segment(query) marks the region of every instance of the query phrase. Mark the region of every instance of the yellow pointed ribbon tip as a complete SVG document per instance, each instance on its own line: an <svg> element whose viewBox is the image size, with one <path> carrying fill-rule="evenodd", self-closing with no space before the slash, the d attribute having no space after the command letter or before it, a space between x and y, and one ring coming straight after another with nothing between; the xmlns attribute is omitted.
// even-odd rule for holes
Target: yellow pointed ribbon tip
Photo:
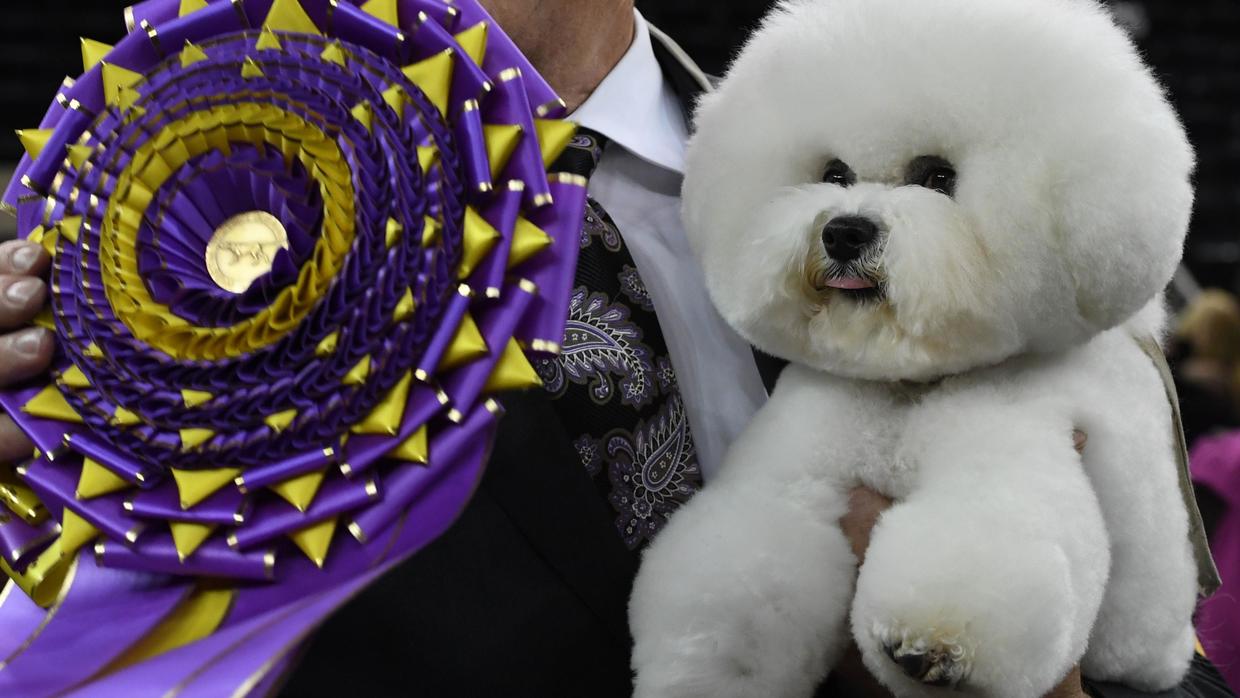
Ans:
<svg viewBox="0 0 1240 698"><path fill-rule="evenodd" d="M200 587L192 592L167 616L154 628L99 672L99 676L106 676L172 651L206 637L215 631L224 621L233 605L236 591L230 588L221 589Z"/></svg>
<svg viewBox="0 0 1240 698"><path fill-rule="evenodd" d="M112 50L114 46L83 37L81 40L81 52L84 72L89 70L102 61L105 56Z"/></svg>
<svg viewBox="0 0 1240 698"><path fill-rule="evenodd" d="M494 370L490 376L483 391L490 392L525 389L541 386L542 382L537 373L520 347L514 339L510 339Z"/></svg>
<svg viewBox="0 0 1240 698"><path fill-rule="evenodd" d="M458 271L458 279L464 279L468 277L494 247L501 237L499 232L470 205L466 210L464 224L463 249Z"/></svg>
<svg viewBox="0 0 1240 698"><path fill-rule="evenodd" d="M282 44L274 32L269 28L265 27L256 43L256 50L283 50Z"/></svg>
<svg viewBox="0 0 1240 698"><path fill-rule="evenodd" d="M69 404L60 390L54 385L49 385L23 406L23 411L32 416L75 423L82 423L82 418Z"/></svg>
<svg viewBox="0 0 1240 698"><path fill-rule="evenodd" d="M131 484L110 470L90 458L84 459L76 491L76 497L85 500L120 491L129 488Z"/></svg>
<svg viewBox="0 0 1240 698"><path fill-rule="evenodd" d="M114 425L123 426L135 426L143 423L143 421L137 413L122 407L118 407L114 412L111 420Z"/></svg>
<svg viewBox="0 0 1240 698"><path fill-rule="evenodd" d="M428 215L424 217L424 225L422 237L422 244L424 248L431 247L437 243L442 227L438 220L433 218Z"/></svg>
<svg viewBox="0 0 1240 698"><path fill-rule="evenodd" d="M75 169L81 169L85 163L93 153L93 147L86 145L72 145L68 147L68 155L70 162Z"/></svg>
<svg viewBox="0 0 1240 698"><path fill-rule="evenodd" d="M497 178L506 166L518 144L523 132L520 125L484 125L484 133L491 170L492 178Z"/></svg>
<svg viewBox="0 0 1240 698"><path fill-rule="evenodd" d="M42 245L44 237L47 231L43 226L36 226L26 235L26 241L30 243Z"/></svg>
<svg viewBox="0 0 1240 698"><path fill-rule="evenodd" d="M74 365L60 375L60 381L71 388L83 389L91 387L90 381L84 373L78 366Z"/></svg>
<svg viewBox="0 0 1240 698"><path fill-rule="evenodd" d="M396 114L399 120L404 118L405 94L404 90L397 84L383 91L382 95L385 102Z"/></svg>
<svg viewBox="0 0 1240 698"><path fill-rule="evenodd" d="M408 79L416 85L438 109L442 115L446 117L454 67L452 49L445 50L429 58L405 67L402 71Z"/></svg>
<svg viewBox="0 0 1240 698"><path fill-rule="evenodd" d="M369 102L364 101L355 106L350 112L368 131L372 129L373 125L373 109Z"/></svg>
<svg viewBox="0 0 1240 698"><path fill-rule="evenodd" d="M310 18L298 0L275 0L272 4L269 12L262 25L262 29L269 29L273 31L282 31L315 35L321 35L320 31Z"/></svg>
<svg viewBox="0 0 1240 698"><path fill-rule="evenodd" d="M368 354L352 368L344 377L342 382L347 385L363 385L370 373L371 360Z"/></svg>
<svg viewBox="0 0 1240 698"><path fill-rule="evenodd" d="M26 233L26 242L36 244L42 247L43 241L43 236L46 236L47 232L47 228L43 228L42 226L36 226L28 233Z"/></svg>
<svg viewBox="0 0 1240 698"><path fill-rule="evenodd" d="M275 413L264 418L264 423L274 431L278 433L283 431L294 421L298 414L298 409L291 409Z"/></svg>
<svg viewBox="0 0 1240 698"><path fill-rule="evenodd" d="M290 504L303 513L307 510L317 494L324 480L327 471L325 470L310 472L274 485L270 488Z"/></svg>
<svg viewBox="0 0 1240 698"><path fill-rule="evenodd" d="M211 524L204 524L188 522L175 522L170 522L170 529L179 558L182 562L193 554L201 545L215 531L215 526Z"/></svg>
<svg viewBox="0 0 1240 698"><path fill-rule="evenodd" d="M58 247L59 232L56 230L45 231L40 241L41 246L47 251L50 256L56 256Z"/></svg>
<svg viewBox="0 0 1240 698"><path fill-rule="evenodd" d="M23 147L31 159L37 159L49 140L54 131L51 129L23 129L15 131Z"/></svg>
<svg viewBox="0 0 1240 698"><path fill-rule="evenodd" d="M401 239L403 231L403 227L398 221L393 218L389 218L386 225L385 238L386 247L391 248Z"/></svg>
<svg viewBox="0 0 1240 698"><path fill-rule="evenodd" d="M131 87L120 87L118 93L116 104L120 109L127 111L131 109L141 96L137 90Z"/></svg>
<svg viewBox="0 0 1240 698"><path fill-rule="evenodd" d="M52 331L56 330L55 322L52 310L49 306L45 306L35 317L32 322L36 326Z"/></svg>
<svg viewBox="0 0 1240 698"><path fill-rule="evenodd" d="M259 77L262 77L264 74L260 66L256 63L252 57L246 57L245 61L242 67L241 74L243 78L248 79Z"/></svg>
<svg viewBox="0 0 1240 698"><path fill-rule="evenodd" d="M228 468L224 469L200 470L188 470L170 469L178 489L180 502L183 509L188 509L196 505L230 484L241 474L241 469Z"/></svg>
<svg viewBox="0 0 1240 698"><path fill-rule="evenodd" d="M412 436L395 449L386 455L390 458L404 461L424 464L429 462L429 436L427 427L423 426Z"/></svg>
<svg viewBox="0 0 1240 698"><path fill-rule="evenodd" d="M433 146L417 146L417 157L421 171L426 173L430 168L436 162L439 156L439 152L437 148Z"/></svg>
<svg viewBox="0 0 1240 698"><path fill-rule="evenodd" d="M352 433L375 435L395 435L398 431L404 415L413 378L412 372L407 372L388 393L369 415L351 429Z"/></svg>
<svg viewBox="0 0 1240 698"><path fill-rule="evenodd" d="M404 294L394 310L393 315L394 321L399 322L403 321L412 316L416 308L416 303L411 288L407 288Z"/></svg>
<svg viewBox="0 0 1240 698"><path fill-rule="evenodd" d="M60 541L61 551L66 558L71 557L84 546L95 540L100 534L98 529L69 508L65 508L62 515Z"/></svg>
<svg viewBox="0 0 1240 698"><path fill-rule="evenodd" d="M188 451L208 441L215 436L215 431L210 429L200 428L188 428L180 430L180 434L183 451Z"/></svg>
<svg viewBox="0 0 1240 698"><path fill-rule="evenodd" d="M337 519L333 518L294 532L288 536L307 557L319 567L323 567L337 524Z"/></svg>
<svg viewBox="0 0 1240 698"><path fill-rule="evenodd" d="M183 17L207 6L207 0L181 0L179 8L178 17Z"/></svg>
<svg viewBox="0 0 1240 698"><path fill-rule="evenodd" d="M102 65L102 77L105 99L110 106L121 106L123 100L132 102L132 96L122 94L122 89L131 87L144 78L141 74L105 61Z"/></svg>
<svg viewBox="0 0 1240 698"><path fill-rule="evenodd" d="M334 63L342 66L346 66L347 57L342 46L337 42L333 42L324 49L320 55L320 58L325 61Z"/></svg>
<svg viewBox="0 0 1240 698"><path fill-rule="evenodd" d="M182 67L186 68L197 63L208 59L208 55L200 48L187 40L185 46L180 53L180 62Z"/></svg>
<svg viewBox="0 0 1240 698"><path fill-rule="evenodd" d="M487 46L488 26L486 22L479 23L455 35L455 40L477 65L481 66L484 60Z"/></svg>
<svg viewBox="0 0 1240 698"><path fill-rule="evenodd" d="M91 342L83 352L86 357L94 359L98 359L103 358L104 355L101 349L96 343Z"/></svg>
<svg viewBox="0 0 1240 698"><path fill-rule="evenodd" d="M552 238L544 231L523 217L519 217L514 228L513 241L511 247L508 268L511 269L528 260L552 245Z"/></svg>
<svg viewBox="0 0 1240 698"><path fill-rule="evenodd" d="M57 228L59 235L75 245L77 244L82 222L82 216L65 216L58 225Z"/></svg>
<svg viewBox="0 0 1240 698"><path fill-rule="evenodd" d="M365 12L392 26L399 27L398 9L397 0L369 0L360 7Z"/></svg>
<svg viewBox="0 0 1240 698"><path fill-rule="evenodd" d="M315 354L320 358L329 356L334 353L338 346L339 338L339 331L336 331L324 338L316 347Z"/></svg>
<svg viewBox="0 0 1240 698"><path fill-rule="evenodd" d="M214 399L214 395L210 392L188 389L182 389L181 394L185 407L190 408L194 408L206 403Z"/></svg>
<svg viewBox="0 0 1240 698"><path fill-rule="evenodd" d="M550 167L558 158L571 141L577 130L577 125L570 121L555 119L535 119L535 126L545 167Z"/></svg>
<svg viewBox="0 0 1240 698"><path fill-rule="evenodd" d="M472 316L467 313L463 318L457 333L440 363L439 370L448 370L485 356L489 350L485 340Z"/></svg>

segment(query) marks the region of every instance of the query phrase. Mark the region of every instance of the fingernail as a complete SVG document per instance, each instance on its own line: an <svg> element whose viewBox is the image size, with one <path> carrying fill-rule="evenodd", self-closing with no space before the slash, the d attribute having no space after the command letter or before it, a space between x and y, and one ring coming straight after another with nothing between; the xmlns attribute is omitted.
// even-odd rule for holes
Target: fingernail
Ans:
<svg viewBox="0 0 1240 698"><path fill-rule="evenodd" d="M12 342L12 347L17 353L26 357L34 357L38 355L45 339L47 335L47 330L40 328L32 328L14 335Z"/></svg>
<svg viewBox="0 0 1240 698"><path fill-rule="evenodd" d="M35 266L40 258L40 246L29 244L18 247L12 254L10 260L15 272L20 273L30 272Z"/></svg>
<svg viewBox="0 0 1240 698"><path fill-rule="evenodd" d="M24 278L10 285L5 293L6 298L12 303L20 306L24 306L28 304L42 291L43 283L41 280L32 278Z"/></svg>

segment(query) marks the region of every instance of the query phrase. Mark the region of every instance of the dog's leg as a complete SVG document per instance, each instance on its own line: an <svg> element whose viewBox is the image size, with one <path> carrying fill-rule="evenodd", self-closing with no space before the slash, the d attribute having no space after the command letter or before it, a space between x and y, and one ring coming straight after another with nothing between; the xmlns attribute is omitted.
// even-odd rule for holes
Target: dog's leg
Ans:
<svg viewBox="0 0 1240 698"><path fill-rule="evenodd" d="M960 400L940 399L922 407L912 419L899 455L915 463L920 479L912 494L885 514L876 527L859 577L852 613L852 628L868 669L899 696L927 694L935 686L957 686L979 694L1016 698L1042 696L1060 680L1084 652L1089 632L1102 597L1108 566L1108 545L1098 505L1072 446L1070 422L1039 418L1037 406L1005 404L966 397Z"/></svg>
<svg viewBox="0 0 1240 698"><path fill-rule="evenodd" d="M795 399L782 387L733 448L723 472L673 518L646 552L629 607L634 641L633 666L636 672L636 695L642 698L681 696L756 698L791 698L810 695L848 643L847 614L852 595L856 561L837 523L848 507L840 477L823 466L823 439L829 439L822 415L847 414L823 409L828 398Z"/></svg>
<svg viewBox="0 0 1240 698"><path fill-rule="evenodd" d="M837 518L844 513L843 498L829 497L814 512L795 503L789 492L708 489L674 519L645 555L629 609L635 641L633 664L637 674L637 696L645 698L683 696L755 698L809 696L841 652L847 638L846 618L853 585L852 555L840 529L818 515Z"/></svg>
<svg viewBox="0 0 1240 698"><path fill-rule="evenodd" d="M1084 675L1101 680L1116 681L1149 692L1163 691L1180 683L1193 653L1192 615L1196 600L1196 568L1189 543L1187 519L1177 482L1171 415L1161 380L1148 358L1125 336L1100 353L1090 370L1108 382L1105 389L1096 391L1101 397L1081 426L1089 432L1089 444L1083 455L1087 473L1101 502L1111 540L1113 559L1107 591L1082 666Z"/></svg>

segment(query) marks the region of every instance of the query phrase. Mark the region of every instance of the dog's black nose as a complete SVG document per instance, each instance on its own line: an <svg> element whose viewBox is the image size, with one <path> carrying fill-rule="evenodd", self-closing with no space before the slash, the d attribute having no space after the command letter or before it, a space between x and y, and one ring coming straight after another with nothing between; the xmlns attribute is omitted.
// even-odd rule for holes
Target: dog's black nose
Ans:
<svg viewBox="0 0 1240 698"><path fill-rule="evenodd" d="M847 262L858 258L866 246L878 236L878 226L867 218L852 216L834 218L827 223L822 232L822 240L828 256L836 261Z"/></svg>

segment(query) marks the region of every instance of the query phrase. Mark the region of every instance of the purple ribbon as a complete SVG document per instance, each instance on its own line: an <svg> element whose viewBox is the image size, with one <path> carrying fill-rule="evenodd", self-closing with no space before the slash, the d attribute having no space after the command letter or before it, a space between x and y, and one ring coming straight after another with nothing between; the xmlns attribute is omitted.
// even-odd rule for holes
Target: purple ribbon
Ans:
<svg viewBox="0 0 1240 698"><path fill-rule="evenodd" d="M15 208L20 235L41 240L54 251L52 307L59 342L50 377L0 393L0 403L41 451L17 471L51 516L35 523L7 515L0 523L0 557L17 575L46 563L64 509L83 519L97 540L75 561L56 603L43 611L11 585L0 605L0 694L25 696L165 694L204 696L258 694L271 687L321 620L380 575L444 532L468 501L481 475L499 414L487 388L513 338L532 354L552 352L562 338L585 193L580 183L547 174L534 120L562 116L563 104L474 0L398 0L398 27L362 10L360 0L213 0L182 18L179 0L145 0L127 11L134 26L100 63L62 89L40 123L47 140L37 158L24 157L2 201ZM234 589L232 604L215 630L183 646L120 669L112 663L157 627L176 621L202 578ZM287 241L241 242L227 253L268 265L244 290L222 288L210 265L219 233L237 216L254 212L272 215ZM526 218L557 242L514 268L509 259L519 218ZM434 84L411 82L406 67L444 54L454 63L445 106ZM335 519L338 523L321 568L288 540L306 528ZM488 125L518 126L523 136L494 177L485 139ZM475 324L489 351L443 367L467 317ZM490 24L485 58L477 66L454 37L482 21ZM80 499L79 482L86 467L101 468L115 492ZM302 511L271 489L319 473ZM266 17L308 16L320 34L262 30ZM191 553L179 552L171 525L200 524L205 538ZM495 241L466 236L465 219L477 215L499 233ZM425 435L427 463L406 462L404 446ZM396 407L394 422L377 433L369 421ZM201 502L184 500L193 487L206 488Z"/></svg>

